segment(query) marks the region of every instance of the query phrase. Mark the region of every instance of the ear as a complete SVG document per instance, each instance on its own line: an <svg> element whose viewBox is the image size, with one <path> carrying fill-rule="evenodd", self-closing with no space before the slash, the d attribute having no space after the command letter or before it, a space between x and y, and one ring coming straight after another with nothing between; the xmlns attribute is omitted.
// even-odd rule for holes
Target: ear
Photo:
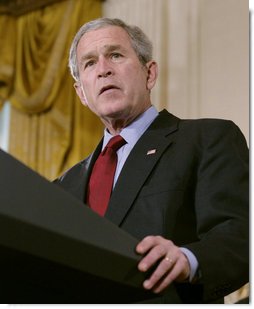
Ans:
<svg viewBox="0 0 254 309"><path fill-rule="evenodd" d="M148 62L147 62L146 66L148 74L147 79L147 89L150 90L153 88L156 82L158 74L158 67L157 63L153 60L152 60Z"/></svg>
<svg viewBox="0 0 254 309"><path fill-rule="evenodd" d="M83 88L80 82L76 82L74 83L74 87L76 91L76 92L80 99L83 105L84 104L86 107L87 105L87 101L85 93Z"/></svg>

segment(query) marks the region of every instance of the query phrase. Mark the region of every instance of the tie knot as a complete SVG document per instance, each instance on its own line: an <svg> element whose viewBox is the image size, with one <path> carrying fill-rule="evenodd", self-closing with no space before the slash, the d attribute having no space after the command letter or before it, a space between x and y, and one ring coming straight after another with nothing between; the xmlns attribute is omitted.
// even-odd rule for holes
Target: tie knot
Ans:
<svg viewBox="0 0 254 309"><path fill-rule="evenodd" d="M126 143L125 139L121 136L119 135L117 135L110 139L110 140L106 146L108 148L110 148L114 150L115 151L116 151Z"/></svg>

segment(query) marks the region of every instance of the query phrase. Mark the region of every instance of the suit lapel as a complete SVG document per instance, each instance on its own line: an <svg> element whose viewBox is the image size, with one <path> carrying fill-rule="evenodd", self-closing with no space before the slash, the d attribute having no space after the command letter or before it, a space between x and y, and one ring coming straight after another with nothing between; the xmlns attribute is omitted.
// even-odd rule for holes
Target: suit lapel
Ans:
<svg viewBox="0 0 254 309"><path fill-rule="evenodd" d="M105 217L116 224L120 225L133 203L140 190L156 164L167 148L171 146L172 140L171 134L177 129L179 119L170 114L165 111L163 111L155 120L149 128L143 135L134 147L125 163L112 194L108 208Z"/></svg>
<svg viewBox="0 0 254 309"><path fill-rule="evenodd" d="M86 201L88 186L89 179L95 162L100 154L102 148L103 140L102 138L100 142L97 146L95 150L92 154L87 162L87 164L85 176L82 186L86 189L83 189L84 195L83 200Z"/></svg>
<svg viewBox="0 0 254 309"><path fill-rule="evenodd" d="M85 202L86 200L88 184L91 172L94 164L101 151L102 145L102 141L104 140L101 140L101 141L98 145L93 153L83 161L79 163L76 167L73 168L74 171L72 177L73 181L72 182L68 182L68 185L67 190L79 199Z"/></svg>

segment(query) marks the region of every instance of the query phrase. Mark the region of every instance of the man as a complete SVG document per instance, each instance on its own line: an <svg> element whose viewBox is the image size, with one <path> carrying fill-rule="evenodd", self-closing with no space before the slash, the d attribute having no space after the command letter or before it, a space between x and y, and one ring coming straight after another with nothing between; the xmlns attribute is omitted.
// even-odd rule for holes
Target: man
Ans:
<svg viewBox="0 0 254 309"><path fill-rule="evenodd" d="M137 27L129 26L117 19L102 18L85 24L77 33L70 50L69 66L75 81L75 89L82 103L97 115L105 126L104 137L93 154L73 167L57 180L57 183L93 208L93 182L91 175L93 170L103 168L104 164L97 168L95 161L110 139L117 135L123 136L125 144L117 151L118 159L111 196L106 210L101 214L140 240L135 251L142 256L138 269L143 273L154 268L153 272L143 283L144 289L150 290L161 297L161 302L197 303L220 302L224 296L239 288L248 281L248 150L241 132L231 121L217 120L181 120L164 110L159 114L151 102L150 93L157 79L157 64L152 58L152 45L143 32ZM172 284L176 287L178 300L171 300L166 291ZM103 189L103 184L95 193L95 199L99 196Z"/></svg>

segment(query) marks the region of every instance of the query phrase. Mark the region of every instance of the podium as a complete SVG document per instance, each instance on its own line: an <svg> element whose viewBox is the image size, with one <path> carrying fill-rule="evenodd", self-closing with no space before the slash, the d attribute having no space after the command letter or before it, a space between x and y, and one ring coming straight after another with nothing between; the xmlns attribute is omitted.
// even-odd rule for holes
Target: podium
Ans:
<svg viewBox="0 0 254 309"><path fill-rule="evenodd" d="M153 298L154 294L145 291L141 286L146 276L138 271L137 267L140 257L135 252L135 248L138 241L106 219L99 216L93 212L80 201L53 183L48 181L5 152L0 149L0 297L1 303L37 304L48 303L129 303L142 302Z"/></svg>

